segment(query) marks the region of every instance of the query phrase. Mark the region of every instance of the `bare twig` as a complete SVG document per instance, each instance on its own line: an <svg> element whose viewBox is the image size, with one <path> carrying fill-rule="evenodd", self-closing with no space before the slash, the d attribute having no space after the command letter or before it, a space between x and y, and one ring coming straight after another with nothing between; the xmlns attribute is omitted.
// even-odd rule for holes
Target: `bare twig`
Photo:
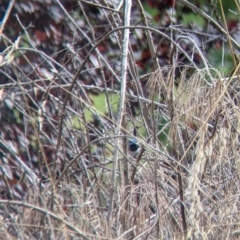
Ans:
<svg viewBox="0 0 240 240"><path fill-rule="evenodd" d="M9 15L14 4L15 0L11 0L9 3L8 7L6 11L3 19L0 26L0 34L4 31L5 25L9 17Z"/></svg>
<svg viewBox="0 0 240 240"><path fill-rule="evenodd" d="M119 113L117 122L117 126L115 134L120 135L122 130L123 120L125 114L126 100L125 102L126 96L126 90L127 66L129 47L129 30L128 26L130 26L130 18L132 1L130 0L125 0L124 11L124 24L127 28L124 29L123 38L123 55L122 59L121 80L121 91L119 107ZM107 235L110 239L111 237L111 233L112 211L114 195L115 187L116 176L116 172L118 164L119 153L120 143L119 138L117 138L115 143L116 149L115 147L114 158L113 156L114 161L112 171L111 181L111 185L109 201L108 223L108 231Z"/></svg>

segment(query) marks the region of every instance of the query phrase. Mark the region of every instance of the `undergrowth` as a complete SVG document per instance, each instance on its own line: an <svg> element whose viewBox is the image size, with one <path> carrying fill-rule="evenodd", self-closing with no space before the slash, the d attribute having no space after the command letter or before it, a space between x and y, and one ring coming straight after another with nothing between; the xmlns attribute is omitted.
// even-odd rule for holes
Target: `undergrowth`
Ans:
<svg viewBox="0 0 240 240"><path fill-rule="evenodd" d="M78 28L77 21L60 7L67 21L67 26L80 34L84 42L75 47L74 36L70 39L74 42L66 45L64 61L55 61L55 55L49 55L40 49L35 48L27 28L22 25L24 36L9 44L5 51L1 60L1 74L8 80L0 85L1 115L1 160L0 239L192 239L237 239L240 233L239 194L240 181L239 134L240 129L239 94L239 59L232 56L236 61L232 73L227 77L211 65L195 41L188 35L180 37L149 27L140 1L136 1L138 14L142 16L142 25L132 25L130 19L136 20L134 15L125 8L125 19L122 19L121 11L114 5L97 3L97 9L102 11L101 19L108 23L109 29L96 38L91 24L94 24L81 4L92 4L82 1L79 8L89 29ZM135 57L135 50L131 48L131 41L141 41L140 36L144 36L145 48L150 49L152 65L148 74L141 76ZM128 142L133 136L138 140L140 151L136 156L130 156L128 149ZM169 58L163 67L157 56L158 49L163 50L165 46L169 47ZM202 61L199 65L184 46L179 43L183 40ZM37 65L28 60L28 52L34 52L41 60ZM228 40L229 48L237 48L227 31L222 33ZM111 55L99 52L107 42L112 50ZM187 58L188 64L181 64L177 61L179 56ZM19 56L26 62L25 68L21 67ZM208 16L207 20L217 27L215 20ZM122 27L116 25L121 19ZM156 45L156 38L162 38ZM94 82L87 82L90 77ZM201 12L196 13L202 17Z"/></svg>

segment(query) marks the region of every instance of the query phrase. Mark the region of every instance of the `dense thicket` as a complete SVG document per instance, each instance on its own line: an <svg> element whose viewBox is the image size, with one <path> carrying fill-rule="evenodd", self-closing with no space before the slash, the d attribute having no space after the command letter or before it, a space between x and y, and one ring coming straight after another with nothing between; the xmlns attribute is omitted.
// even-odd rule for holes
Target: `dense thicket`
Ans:
<svg viewBox="0 0 240 240"><path fill-rule="evenodd" d="M240 7L237 1L172 1L130 1L70 0L3 1L0 10L0 32L0 177L0 211L2 224L0 228L0 238L7 239L152 239L235 239L239 234L239 120L239 11ZM135 137L138 141L140 152L135 156L130 156L127 147L130 137Z"/></svg>

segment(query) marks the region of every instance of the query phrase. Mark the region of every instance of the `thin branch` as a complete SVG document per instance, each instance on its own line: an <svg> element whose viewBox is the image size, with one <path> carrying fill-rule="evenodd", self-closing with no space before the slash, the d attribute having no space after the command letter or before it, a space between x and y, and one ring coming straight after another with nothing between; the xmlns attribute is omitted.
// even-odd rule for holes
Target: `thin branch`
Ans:
<svg viewBox="0 0 240 240"><path fill-rule="evenodd" d="M189 2L186 0L178 0L178 2L179 2L191 9L194 13L196 13L206 20L219 31L227 37L228 35L228 34L223 27L219 25L216 21L203 11L193 4ZM229 38L237 49L238 50L240 50L240 46L238 42L235 39L230 36L229 37Z"/></svg>
<svg viewBox="0 0 240 240"><path fill-rule="evenodd" d="M61 174L55 184L55 187L57 187L65 174L70 167L71 167L74 162L78 160L85 151L92 145L103 140L115 138L120 138L124 136L120 135L117 135L115 136L110 136L104 137L100 137L88 143L81 151L81 152L76 155L73 160L71 160L61 173Z"/></svg>
<svg viewBox="0 0 240 240"><path fill-rule="evenodd" d="M123 118L125 114L125 110L126 104L125 105L126 93L127 71L127 66L129 47L129 38L130 30L128 27L130 26L130 20L132 1L130 0L125 0L124 11L124 26L128 28L125 28L124 27L123 40L123 54L122 61L121 82L121 91L119 109L119 114L117 124L116 135L120 135L122 130L123 122ZM114 195L116 178L116 172L118 163L119 153L120 144L120 140L121 139L117 138L115 144L116 147L113 159L114 159L112 171L111 181L111 185L109 201L108 223L108 231L107 235L110 239L111 237L111 223L112 219L111 219ZM127 164L127 159L125 159L125 164Z"/></svg>
<svg viewBox="0 0 240 240"><path fill-rule="evenodd" d="M0 30L0 34L4 31L5 25L8 19L12 8L14 4L15 0L11 0L9 3L9 4L3 19L1 23Z"/></svg>
<svg viewBox="0 0 240 240"><path fill-rule="evenodd" d="M88 240L89 238L85 236L85 234L71 224L62 217L57 215L54 213L49 211L49 210L39 207L35 205L33 205L26 203L18 201L14 201L4 200L0 199L0 204L7 205L14 205L16 206L29 208L41 213L44 214L48 215L54 219L59 221L64 224L70 229L72 230L77 234L83 238L83 239Z"/></svg>
<svg viewBox="0 0 240 240"><path fill-rule="evenodd" d="M120 11L113 8L108 7L101 5L91 2L83 0L80 0L80 1L92 6L99 8L100 8L110 11L118 13L122 13Z"/></svg>

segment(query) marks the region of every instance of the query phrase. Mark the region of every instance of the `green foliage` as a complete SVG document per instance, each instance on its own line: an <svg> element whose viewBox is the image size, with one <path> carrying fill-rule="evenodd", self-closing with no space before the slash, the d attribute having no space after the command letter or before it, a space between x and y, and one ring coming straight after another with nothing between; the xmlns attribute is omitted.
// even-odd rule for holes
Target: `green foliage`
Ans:
<svg viewBox="0 0 240 240"><path fill-rule="evenodd" d="M199 27L203 27L205 23L205 20L201 17L200 16L193 13L183 14L180 12L177 14L181 15L182 19L182 23L184 27L188 27L192 24L197 25Z"/></svg>
<svg viewBox="0 0 240 240"><path fill-rule="evenodd" d="M220 5L220 1L221 1L222 6L224 13L225 17L227 20L230 19L239 19L239 16L233 12L236 12L237 8L236 3L234 0L229 1L223 0L219 0L219 1L215 1L217 2L216 7L217 11L220 16L222 16L222 13ZM222 17L221 18L222 20Z"/></svg>
<svg viewBox="0 0 240 240"><path fill-rule="evenodd" d="M154 20L156 15L160 12L155 8L153 8L147 4L143 4L144 9L149 16L151 16L152 20L151 18L152 22L150 23L154 26L156 26L158 23Z"/></svg>
<svg viewBox="0 0 240 240"><path fill-rule="evenodd" d="M22 122L22 114L18 109L14 108L13 110L13 114L15 119L18 124L21 124Z"/></svg>
<svg viewBox="0 0 240 240"><path fill-rule="evenodd" d="M232 56L228 47L229 46L225 44L225 53L223 57L223 53L222 49L211 48L207 54L207 57L209 61L215 69L219 70L223 75L228 75L233 68L233 63Z"/></svg>
<svg viewBox="0 0 240 240"><path fill-rule="evenodd" d="M100 117L101 117L105 116L109 109L111 110L113 114L116 114L118 111L119 95L110 93L108 94L109 106L107 101L106 94L104 93L100 93L96 95L90 94L89 95L90 100L91 98L92 104L93 105L89 106L86 105L84 109L84 115L87 122L89 122L93 121L94 114L96 116L100 115ZM81 121L80 121L78 116L74 116L72 119L72 123L74 128L79 129L81 129L83 126Z"/></svg>
<svg viewBox="0 0 240 240"><path fill-rule="evenodd" d="M158 139L163 145L168 144L168 140L167 138L169 131L170 127L171 126L167 124L169 123L169 120L166 120L166 119L162 117L160 120L160 122L158 124L158 129L157 129L160 134L158 135ZM169 126L167 127L166 127L167 125Z"/></svg>
<svg viewBox="0 0 240 240"><path fill-rule="evenodd" d="M95 113L96 112L102 116L104 116L108 110L110 107L110 109L113 113L117 113L118 109L118 105L120 96L116 94L108 93L109 106L108 105L107 98L105 93L101 93L97 95L94 95L90 94L90 99L92 100L93 104L90 108L91 108L91 112L89 109L84 110L88 120L92 119L92 112L93 110Z"/></svg>

